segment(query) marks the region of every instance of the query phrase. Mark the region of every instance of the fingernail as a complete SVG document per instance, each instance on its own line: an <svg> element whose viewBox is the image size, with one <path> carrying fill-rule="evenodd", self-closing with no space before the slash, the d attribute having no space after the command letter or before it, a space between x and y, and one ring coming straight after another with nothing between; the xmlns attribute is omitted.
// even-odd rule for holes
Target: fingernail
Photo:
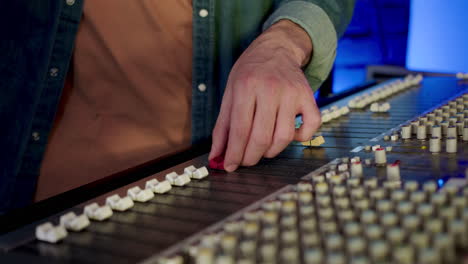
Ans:
<svg viewBox="0 0 468 264"><path fill-rule="evenodd" d="M231 164L226 166L225 165L225 170L228 172L232 172L236 170L237 169L237 165L233 164Z"/></svg>

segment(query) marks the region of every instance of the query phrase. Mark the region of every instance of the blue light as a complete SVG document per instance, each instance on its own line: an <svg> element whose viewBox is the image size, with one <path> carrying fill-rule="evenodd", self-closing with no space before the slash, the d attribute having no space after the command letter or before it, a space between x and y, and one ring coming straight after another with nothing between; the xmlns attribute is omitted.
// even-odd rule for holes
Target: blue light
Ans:
<svg viewBox="0 0 468 264"><path fill-rule="evenodd" d="M437 181L440 188L441 187L444 185L444 180L440 179Z"/></svg>
<svg viewBox="0 0 468 264"><path fill-rule="evenodd" d="M467 20L466 11L468 8L468 1L464 0L438 1L415 0L411 0L407 58L406 65L409 69L452 73L468 71L468 48L468 35L466 30Z"/></svg>

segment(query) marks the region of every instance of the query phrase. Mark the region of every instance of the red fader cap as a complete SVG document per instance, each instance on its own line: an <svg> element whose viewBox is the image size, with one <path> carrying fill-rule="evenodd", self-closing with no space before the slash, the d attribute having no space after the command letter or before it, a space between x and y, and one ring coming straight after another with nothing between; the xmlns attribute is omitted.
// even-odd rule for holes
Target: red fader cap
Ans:
<svg viewBox="0 0 468 264"><path fill-rule="evenodd" d="M209 161L209 167L212 169L225 170L224 167L224 156L218 156Z"/></svg>

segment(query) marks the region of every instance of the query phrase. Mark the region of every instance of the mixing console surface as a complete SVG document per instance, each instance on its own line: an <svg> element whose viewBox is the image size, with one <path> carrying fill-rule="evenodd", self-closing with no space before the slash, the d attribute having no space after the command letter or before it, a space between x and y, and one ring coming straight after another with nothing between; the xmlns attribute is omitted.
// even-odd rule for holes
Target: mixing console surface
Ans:
<svg viewBox="0 0 468 264"><path fill-rule="evenodd" d="M0 255L0 262L34 261L40 263L68 262L163 263L462 263L460 257L468 248L468 189L466 176L468 164L468 86L465 82L451 78L425 78L419 86L420 76L387 82L322 108L322 115L328 115L320 131L326 142L319 147L305 147L299 143L293 143L276 158L263 160L259 165L227 174L222 170L206 170L206 154L118 189L0 237L0 246L5 252ZM369 111L372 104L377 111Z"/></svg>

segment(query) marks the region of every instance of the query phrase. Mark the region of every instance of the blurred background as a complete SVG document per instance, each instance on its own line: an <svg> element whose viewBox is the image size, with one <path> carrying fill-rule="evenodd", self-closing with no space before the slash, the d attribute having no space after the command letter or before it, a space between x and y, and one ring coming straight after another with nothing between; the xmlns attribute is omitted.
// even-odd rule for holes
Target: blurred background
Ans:
<svg viewBox="0 0 468 264"><path fill-rule="evenodd" d="M432 0L357 0L353 18L346 32L339 42L336 62L328 84L333 94L345 91L365 82L377 79L391 73L405 73L405 69L432 74L447 73L468 72L468 43L467 16L468 0L452 0L448 1Z"/></svg>

